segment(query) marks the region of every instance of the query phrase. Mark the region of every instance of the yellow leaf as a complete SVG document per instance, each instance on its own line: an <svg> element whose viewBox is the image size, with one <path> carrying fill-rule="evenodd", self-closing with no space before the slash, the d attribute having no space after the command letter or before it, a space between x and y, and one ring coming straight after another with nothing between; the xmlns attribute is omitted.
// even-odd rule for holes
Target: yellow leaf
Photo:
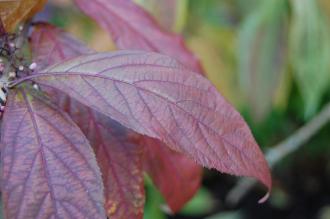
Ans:
<svg viewBox="0 0 330 219"><path fill-rule="evenodd" d="M278 110L283 111L285 111L288 105L290 92L292 88L292 83L293 79L292 74L289 69L285 69L287 70L280 75L280 76L278 85L275 91L273 100L272 101L273 106Z"/></svg>
<svg viewBox="0 0 330 219"><path fill-rule="evenodd" d="M234 45L233 41L235 37L233 32L224 30L218 30L214 28L208 28L204 27L197 35L189 37L187 41L189 48L199 57L201 61L207 77L216 87L226 99L230 101L235 107L241 107L241 101L239 92L237 88L237 76L235 73L233 62L234 54L230 53L235 49L229 47ZM218 38L213 38L213 33L217 33ZM221 38L219 41L219 36Z"/></svg>
<svg viewBox="0 0 330 219"><path fill-rule="evenodd" d="M5 29L10 32L14 30L18 23L22 22L22 21L31 17L40 10L42 9L47 0L2 0L4 1L0 1L0 16L4 25Z"/></svg>

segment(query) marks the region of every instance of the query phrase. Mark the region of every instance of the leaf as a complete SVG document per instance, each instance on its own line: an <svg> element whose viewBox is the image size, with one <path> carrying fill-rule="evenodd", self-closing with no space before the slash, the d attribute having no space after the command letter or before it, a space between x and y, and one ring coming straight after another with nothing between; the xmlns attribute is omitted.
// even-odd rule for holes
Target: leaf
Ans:
<svg viewBox="0 0 330 219"><path fill-rule="evenodd" d="M330 47L330 40L328 23L323 12L319 6L317 1L309 0L296 1L292 0L291 2L293 10L292 26L290 34L290 53L294 75L296 79L305 104L305 117L307 118L315 114L319 106L324 93L329 86L329 80L330 76L329 71Z"/></svg>
<svg viewBox="0 0 330 219"><path fill-rule="evenodd" d="M34 25L34 29L31 36L31 41L30 43L33 54L33 61L37 63L38 69L42 69L58 62L84 54L93 53L93 51L89 49L81 42L75 39L69 34L56 27L46 23L39 22Z"/></svg>
<svg viewBox="0 0 330 219"><path fill-rule="evenodd" d="M212 83L221 93L224 97L230 101L234 106L238 106L241 101L242 95L240 95L238 87L236 68L235 69L233 61L236 57L235 58L236 54L233 54L235 41L234 36L237 34L230 30L222 30L222 29L204 24L202 24L200 29L198 30L198 34L188 39L188 43L193 52L201 57L201 61L206 73L206 76Z"/></svg>
<svg viewBox="0 0 330 219"><path fill-rule="evenodd" d="M97 0L93 1L87 0L75 0L76 3L82 11L95 20L105 29L111 34L118 48L123 49L134 49L150 51L162 53L176 58L185 65L196 72L202 73L202 69L198 60L186 47L181 37L164 31L158 25L151 16L138 6L129 0Z"/></svg>
<svg viewBox="0 0 330 219"><path fill-rule="evenodd" d="M162 195L160 193L155 187L150 178L146 175L145 178L146 195L147 195L145 207L144 212L144 219L149 219L153 218L158 219L166 219L167 217L165 214L164 209L163 211L162 206L164 202Z"/></svg>
<svg viewBox="0 0 330 219"><path fill-rule="evenodd" d="M110 117L125 126L139 133L161 140L173 149L189 156L201 164L210 168L215 168L220 171L237 175L256 177L270 189L271 181L269 170L265 160L247 125L239 114L216 90L207 79L197 74L190 72L172 58L154 53L148 53L137 51L120 51L122 52L102 53L82 56L72 60L48 68L36 75L32 75L21 79L18 83L27 80L33 80L41 85L61 90L71 97L88 106Z"/></svg>
<svg viewBox="0 0 330 219"><path fill-rule="evenodd" d="M119 137L112 137L104 134L106 130L103 127L110 130L114 129L118 130L118 124L97 114L95 111L60 93L56 92L48 91L52 97L56 99L54 102L62 109L69 113L73 119L87 136L95 149L102 147L103 151L107 151L110 157L112 156L122 158L124 153L116 155L117 149L112 150L112 155L109 149L115 146L121 147L125 149L127 144L132 151L126 150L127 157L133 154L140 155L141 146L133 147L124 136L130 136L133 134L122 130L118 133ZM201 170L195 163L190 161L182 155L171 151L170 149L162 148L156 149L160 146L155 145L155 150L150 149L153 153L153 157L145 156L144 161L149 164L153 163L161 165L152 167L155 169L160 169L161 171L151 173L159 182L160 177L163 180L161 189L164 193L169 190L176 190L181 186L185 185L186 192L178 192L172 195L177 201L172 200L172 206L183 206L190 196L191 198L196 191L200 181L197 177L201 178ZM83 45L75 47L70 45L78 45L79 42L57 28L45 23L40 23L36 25L31 38L32 52L39 66L46 66L77 55L91 52ZM143 190L143 182L135 185L129 182L139 181L142 176L142 171L140 177L134 177L130 180L126 180L124 175L114 173L110 174L112 169L117 168L106 168L113 165L104 162L103 153L96 153L103 176L108 175L117 175L118 180L123 181L128 184L120 187L114 179L104 181L105 187L106 200L115 200L119 203L124 203L129 206L126 210L127 215L137 212L140 214L142 208L138 205L140 211L132 205L140 201L131 198L125 199L115 196L111 193L107 193L107 187L120 191L124 188L128 196L132 194L138 197L142 195L141 190ZM171 161L179 169L184 169L192 173L186 173L187 177L181 176L180 181L176 179L176 183L171 182L176 178L167 176L173 172L168 169L172 164L164 161ZM140 162L142 155L133 159L138 160L135 165L129 160L121 160L115 163L132 163L126 167L129 172L135 172L141 168ZM98 139L106 139L110 142L104 141L104 144L100 144ZM147 160L155 157L162 159L160 160ZM195 176L195 181L190 181L191 175ZM112 206L106 206L106 209L110 210ZM98 133L102 135L95 139ZM117 218L124 218L120 214ZM107 123L103 125L104 121L110 121ZM139 184L140 189L136 190ZM122 145L118 145L119 140ZM100 128L99 123L103 124ZM103 158L101 160L98 155Z"/></svg>
<svg viewBox="0 0 330 219"><path fill-rule="evenodd" d="M30 18L31 17L36 13L42 9L47 0L5 0L0 2L0 17L2 20L6 30L9 31L13 31L17 25L19 23L26 19Z"/></svg>
<svg viewBox="0 0 330 219"><path fill-rule="evenodd" d="M152 178L154 183L159 189L163 195L172 212L175 213L179 211L193 196L199 188L202 174L202 168L193 161L179 153L173 151L164 144L155 139L147 138L143 138L143 144L145 147L145 167L147 172Z"/></svg>
<svg viewBox="0 0 330 219"><path fill-rule="evenodd" d="M117 45L120 48L129 48L142 49L152 51L160 51L178 58L184 64L198 72L203 72L198 61L185 47L182 40L173 35L166 33L160 29L150 16L143 12L139 7L128 1L97 1L96 4L89 1L79 1L76 2L86 14L91 16L113 35ZM176 199L177 203L173 203L174 201L169 200L169 194L163 189L161 189L167 200L170 206L172 206L172 210L176 211L195 193L196 187L186 194L182 193L176 197L172 195L172 200ZM119 28L116 27L117 24L113 20L119 21L125 23ZM94 7L99 13L91 12L90 7ZM168 179L163 183L173 186L173 184L168 184ZM103 19L109 17L110 14L110 19L107 20ZM168 4L168 1L164 1L166 5ZM130 18L127 14L133 15ZM137 19L141 23L135 22ZM175 4L174 0L171 5ZM141 30L143 27L143 33Z"/></svg>
<svg viewBox="0 0 330 219"><path fill-rule="evenodd" d="M286 68L287 40L288 36L287 13L287 2L284 0L272 0L262 2L255 10L243 23L240 29L239 36L239 64L240 86L242 91L245 95L247 104L250 108L253 117L258 121L262 121L272 108L272 103L275 98L275 95L279 87L281 79Z"/></svg>
<svg viewBox="0 0 330 219"><path fill-rule="evenodd" d="M1 132L1 141L3 146L1 150L1 163L2 192L4 204L4 212L7 219L15 218L105 218L102 180L95 156L87 140L79 129L69 117L57 110L53 106L37 97L28 95L25 89L20 89L16 92L10 91Z"/></svg>
<svg viewBox="0 0 330 219"><path fill-rule="evenodd" d="M69 108L69 113L90 141L96 154L97 160L102 172L105 189L106 204L105 205L107 216L113 219L117 218L119 219L123 218L132 219L143 218L144 199L144 190L142 153L143 149L140 145L129 142L130 138L129 133L126 129L114 121L76 102L71 100L70 103L64 104Z"/></svg>
<svg viewBox="0 0 330 219"><path fill-rule="evenodd" d="M215 201L211 191L207 188L201 187L201 188L198 192L194 197L194 198L190 200L187 204L180 212L180 214L187 216L195 216L200 215L198 216L210 214L214 210L216 205L216 201Z"/></svg>
<svg viewBox="0 0 330 219"><path fill-rule="evenodd" d="M6 32L4 25L0 16L0 37L2 37Z"/></svg>
<svg viewBox="0 0 330 219"><path fill-rule="evenodd" d="M107 216L113 219L119 219L123 218L132 219L142 218L144 205L144 191L142 154L143 148L137 144L130 143L130 136L133 136L132 132L127 130L116 122L104 116L88 107L61 93L53 90L46 89L57 105L68 113L76 124L79 126L90 142L95 152L98 163L101 169L105 189L104 191L106 202L105 207ZM39 23L35 28L31 38L32 51L38 66L47 66L78 55L92 52L88 48L66 33L55 27L45 23Z"/></svg>

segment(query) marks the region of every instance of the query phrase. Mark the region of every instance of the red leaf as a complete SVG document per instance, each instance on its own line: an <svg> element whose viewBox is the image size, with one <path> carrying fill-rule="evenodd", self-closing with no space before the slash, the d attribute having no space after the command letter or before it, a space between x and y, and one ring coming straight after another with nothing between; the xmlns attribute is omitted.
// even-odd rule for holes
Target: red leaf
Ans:
<svg viewBox="0 0 330 219"><path fill-rule="evenodd" d="M152 178L155 184L160 190L169 206L174 213L179 211L184 205L188 201L192 198L199 188L202 174L202 168L193 161L170 149L160 142L154 139L148 138L144 138L143 142L146 147L145 158L145 167L147 172Z"/></svg>
<svg viewBox="0 0 330 219"><path fill-rule="evenodd" d="M144 198L144 189L142 159L142 147L136 144L129 143L131 133L116 122L104 116L88 107L61 93L48 90L54 101L59 107L66 111L81 129L91 143L96 154L97 160L102 172L106 202L105 207L107 215L113 219L119 219L123 218L132 219L143 218ZM31 41L33 54L38 65L47 66L77 55L91 52L83 44L79 45L79 42L64 32L50 25L44 24L38 24L33 32ZM71 45L77 45L75 48Z"/></svg>
<svg viewBox="0 0 330 219"><path fill-rule="evenodd" d="M167 200L173 212L177 211L196 193L201 177L201 168L183 155L173 152L160 142L149 139L148 144L143 146L149 147L151 141L160 145L155 145L155 149L151 148L145 159L146 164L153 164L153 169L148 168L149 173ZM44 23L36 25L31 38L32 50L39 67L57 63L70 57L74 57L86 53L91 52L82 45L75 47L70 46L81 44L59 29ZM56 103L71 115L74 120L87 136L95 149L99 147L99 141L95 141L96 129L88 128L90 126L95 126L102 131L97 132L103 134L103 128L98 126L97 124L107 119L103 118L99 121L94 111L87 107L78 103L70 98L52 91L51 95L56 98ZM116 200L115 196L111 197L112 193L107 193L107 188L122 190L116 182L112 183L113 180L104 180L106 191L106 200ZM120 199L120 196L117 202L124 203L131 207L126 209L126 216L135 212L141 212L143 209L143 205L140 211L132 206L132 199ZM140 190L136 192L137 185L125 185L126 192L138 196L144 195L139 191L143 191L143 183L140 183ZM97 158L101 167L101 171L104 172L103 176L110 175L112 168L105 168L112 164L105 163L103 158L100 160L97 152ZM115 138L110 138L110 142L105 142L101 145L104 151L108 151L115 146L111 144ZM128 143L128 139L124 139L128 134L122 131L119 136L123 149ZM173 171L170 169L173 165L172 163L176 164L176 168L183 170L182 175L172 175ZM107 129L114 129L119 126L114 121L108 122ZM140 148L131 146L132 152L127 152L127 154L138 154ZM128 166L127 169L141 169L139 161L137 165ZM121 161L118 163L129 163L129 161ZM105 136L100 138L108 139L109 137ZM131 181L138 181L138 177ZM112 209L109 206L105 209ZM137 157L136 160L142 159ZM174 193L171 191L179 191ZM156 158L160 160L153 160ZM149 161L148 159L154 159Z"/></svg>
<svg viewBox="0 0 330 219"><path fill-rule="evenodd" d="M89 49L81 42L73 38L72 36L58 28L46 23L38 23L34 25L34 30L31 36L31 41L30 43L33 54L33 59L38 65L38 69L42 69L51 65L65 60L71 58L84 54L92 53L93 51Z"/></svg>
<svg viewBox="0 0 330 219"><path fill-rule="evenodd" d="M174 149L190 156L201 164L210 168L215 168L220 171L237 175L256 177L270 189L271 185L271 178L267 164L247 125L240 115L216 90L207 79L197 74L192 73L183 68L171 58L154 53L122 51L121 52L103 53L83 56L49 68L38 74L21 79L22 81L31 79L42 85L58 89L88 106L114 119L123 125L140 133L159 139Z"/></svg>
<svg viewBox="0 0 330 219"><path fill-rule="evenodd" d="M132 219L143 218L144 200L144 190L142 154L142 147L137 144L133 144L129 142L130 138L130 132L116 122L80 104L73 100L68 99L66 104L69 113L85 134L90 141L96 154L98 162L102 172L105 189L106 204L105 206L108 217L121 219L122 218Z"/></svg>
<svg viewBox="0 0 330 219"><path fill-rule="evenodd" d="M2 192L4 204L4 212L7 219L15 218L105 218L102 181L99 169L96 162L95 156L87 140L76 125L65 115L46 102L34 96L27 96L25 89L9 94L6 112L5 111L1 138L3 147L1 151L2 167L1 165Z"/></svg>
<svg viewBox="0 0 330 219"><path fill-rule="evenodd" d="M162 53L176 58L185 65L196 72L202 73L202 69L199 60L186 47L181 37L167 32L160 27L151 16L136 4L129 0L96 0L92 1L88 0L75 0L76 4L80 7L82 11L95 20L111 34L118 48L123 49L136 49Z"/></svg>
<svg viewBox="0 0 330 219"><path fill-rule="evenodd" d="M76 2L85 13L92 17L102 25L113 36L118 47L122 49L143 49L143 50L159 52L175 57L188 67L197 72L202 72L201 66L198 60L191 52L187 50L182 39L176 35L165 32L153 19L153 18L132 2L128 1L123 1L111 0L113 1L98 0L93 2L85 0L76 0ZM171 194L172 200L176 199L178 201L174 204L169 201L169 205L173 206L172 210L177 211L179 206L181 206L188 200L187 197L191 197L196 192L195 183L191 183L187 181L186 189L188 184L193 188L188 195L188 193L176 198ZM166 198L170 196L166 193L166 189L160 188ZM157 177L154 173L152 176L156 177L155 181L158 181ZM174 184L167 184L168 180L163 183L169 185L176 185ZM167 176L162 179L169 179ZM179 200L184 201L179 204Z"/></svg>

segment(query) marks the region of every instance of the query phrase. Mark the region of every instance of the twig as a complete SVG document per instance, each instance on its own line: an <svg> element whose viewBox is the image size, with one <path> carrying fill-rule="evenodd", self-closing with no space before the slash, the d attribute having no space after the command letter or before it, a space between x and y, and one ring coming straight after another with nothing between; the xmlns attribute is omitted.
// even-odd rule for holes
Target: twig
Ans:
<svg viewBox="0 0 330 219"><path fill-rule="evenodd" d="M266 154L266 159L271 169L275 165L283 158L289 154L293 152L303 145L325 125L330 121L330 102L322 110L319 114L318 114L310 121L304 126L299 129L286 139L280 143L268 150ZM253 187L257 180L249 179L241 179L237 184L227 195L226 202L230 205L236 205L246 194Z"/></svg>

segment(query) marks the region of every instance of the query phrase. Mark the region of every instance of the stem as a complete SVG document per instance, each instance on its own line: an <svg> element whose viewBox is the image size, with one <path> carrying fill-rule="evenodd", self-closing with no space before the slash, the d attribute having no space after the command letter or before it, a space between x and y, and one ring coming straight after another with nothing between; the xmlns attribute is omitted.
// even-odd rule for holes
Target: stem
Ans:
<svg viewBox="0 0 330 219"><path fill-rule="evenodd" d="M26 81L32 80L34 78L39 76L40 78L40 74L38 75L31 75L21 78L18 79L9 83L8 86L10 88L12 88L19 85L20 84Z"/></svg>
<svg viewBox="0 0 330 219"><path fill-rule="evenodd" d="M11 53L9 59L8 57L8 61L5 66L2 77L0 79L0 86L5 86L9 79L9 74L11 70L13 61L15 58L17 53L19 53L23 47L26 40L28 36L31 21L29 20L24 23L23 28L16 39L16 40L14 44L17 49L17 50Z"/></svg>
<svg viewBox="0 0 330 219"><path fill-rule="evenodd" d="M323 127L330 121L330 103L328 103L315 117L304 126L297 130L290 136L280 143L274 146L266 152L266 159L268 162L271 169L282 159L289 154L295 151L303 145ZM244 179L239 181L235 187L228 193L226 200L227 203L231 205L236 205L256 183L256 180L248 179Z"/></svg>
<svg viewBox="0 0 330 219"><path fill-rule="evenodd" d="M31 25L31 20L28 20L24 23L23 28L20 34L17 39L15 44L17 48L21 49L24 45L24 44L28 37L29 31L29 29Z"/></svg>

